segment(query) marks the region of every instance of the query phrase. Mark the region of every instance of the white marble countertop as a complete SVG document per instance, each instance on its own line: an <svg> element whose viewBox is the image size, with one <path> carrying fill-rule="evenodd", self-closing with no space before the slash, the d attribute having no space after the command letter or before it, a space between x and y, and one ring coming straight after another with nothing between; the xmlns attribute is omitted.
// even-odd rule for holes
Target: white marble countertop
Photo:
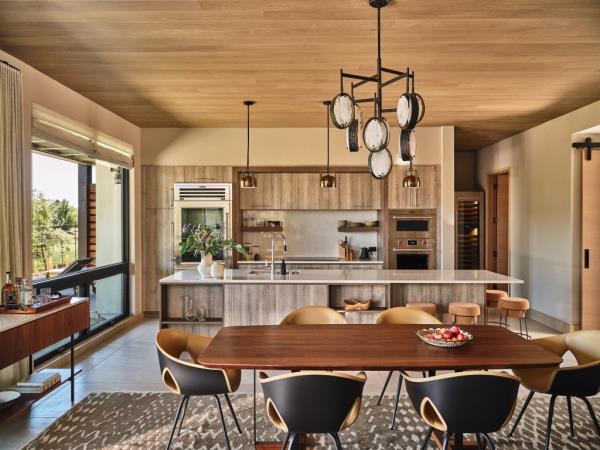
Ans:
<svg viewBox="0 0 600 450"><path fill-rule="evenodd" d="M362 260L358 259L354 260L347 260L332 258L321 258L299 257L292 257L288 258L285 258L287 265L298 265L321 264L325 265L329 264L342 265L354 265L365 264L382 265L384 261L378 260ZM244 260L238 261L238 265L265 265L265 261L265 260L254 261L254 260L249 261ZM276 265L281 263L281 259L276 259L275 261ZM270 260L266 261L270 265Z"/></svg>
<svg viewBox="0 0 600 450"><path fill-rule="evenodd" d="M79 303L88 301L88 297L73 297L70 302L48 310L34 314L0 314L0 333L19 326L39 319L46 316L71 307Z"/></svg>
<svg viewBox="0 0 600 450"><path fill-rule="evenodd" d="M493 284L522 284L523 280L502 275L488 271L476 270L404 270L400 271L372 269L310 270L301 270L297 273L282 276L277 274L272 279L270 270L226 269L224 279L202 278L197 270L183 270L160 280L161 284L185 285L204 284L326 284L330 285L353 284Z"/></svg>

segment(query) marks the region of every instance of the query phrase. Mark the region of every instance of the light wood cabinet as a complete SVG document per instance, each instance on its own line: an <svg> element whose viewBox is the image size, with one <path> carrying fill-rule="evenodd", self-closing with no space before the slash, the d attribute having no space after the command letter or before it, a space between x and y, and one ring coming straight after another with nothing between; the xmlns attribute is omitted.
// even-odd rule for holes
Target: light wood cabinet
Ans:
<svg viewBox="0 0 600 450"><path fill-rule="evenodd" d="M287 194L287 186L282 182L282 173L256 173L257 186L252 189L240 189L240 209L285 209L281 206Z"/></svg>
<svg viewBox="0 0 600 450"><path fill-rule="evenodd" d="M337 209L368 209L370 210L381 209L381 181L374 178L368 173L339 173L337 176L338 185L337 186L338 198Z"/></svg>
<svg viewBox="0 0 600 450"><path fill-rule="evenodd" d="M439 166L416 166L417 173L421 181L421 187L418 189L410 189L404 188L402 183L405 175L404 167L400 166L395 166L388 178L388 209L403 209L407 208L418 209L437 209L440 192L440 187Z"/></svg>

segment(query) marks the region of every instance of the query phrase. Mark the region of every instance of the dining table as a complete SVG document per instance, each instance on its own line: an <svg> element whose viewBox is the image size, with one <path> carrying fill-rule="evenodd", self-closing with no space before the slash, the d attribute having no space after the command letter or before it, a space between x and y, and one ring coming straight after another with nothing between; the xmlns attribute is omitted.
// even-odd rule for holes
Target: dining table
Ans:
<svg viewBox="0 0 600 450"><path fill-rule="evenodd" d="M428 372L447 370L451 371L554 367L560 365L562 359L551 352L501 326L475 325L461 327L472 335L473 339L460 347L448 348L433 346L421 340L416 331L430 326L409 324L395 325L343 325L234 326L221 328L206 349L198 358L197 363L210 368L253 370L254 376L253 436L255 448L263 450L273 448L278 444L256 441L256 370L283 370L386 371L394 370ZM435 443L441 448L440 434L434 434ZM472 448L473 443L464 441L463 448ZM438 324L430 327L445 327Z"/></svg>

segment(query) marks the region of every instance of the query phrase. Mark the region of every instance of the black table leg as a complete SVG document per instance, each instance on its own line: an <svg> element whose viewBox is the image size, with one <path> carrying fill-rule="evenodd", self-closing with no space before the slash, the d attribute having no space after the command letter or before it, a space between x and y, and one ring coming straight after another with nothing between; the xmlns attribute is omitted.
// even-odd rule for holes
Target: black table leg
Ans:
<svg viewBox="0 0 600 450"><path fill-rule="evenodd" d="M75 383L74 358L75 357L74 350L74 335L71 335L70 340L70 377L71 399L71 403L74 403L75 395Z"/></svg>

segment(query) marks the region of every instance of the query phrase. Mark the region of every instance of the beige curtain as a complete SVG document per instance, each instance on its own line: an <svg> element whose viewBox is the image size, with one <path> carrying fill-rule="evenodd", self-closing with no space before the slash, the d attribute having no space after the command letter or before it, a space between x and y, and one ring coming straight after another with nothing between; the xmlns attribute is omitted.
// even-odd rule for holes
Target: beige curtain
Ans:
<svg viewBox="0 0 600 450"><path fill-rule="evenodd" d="M22 102L22 78L19 70L4 62L0 62L0 208L0 273L3 285L4 272L10 271L13 277L24 275L23 220L24 207L23 170L23 125Z"/></svg>

